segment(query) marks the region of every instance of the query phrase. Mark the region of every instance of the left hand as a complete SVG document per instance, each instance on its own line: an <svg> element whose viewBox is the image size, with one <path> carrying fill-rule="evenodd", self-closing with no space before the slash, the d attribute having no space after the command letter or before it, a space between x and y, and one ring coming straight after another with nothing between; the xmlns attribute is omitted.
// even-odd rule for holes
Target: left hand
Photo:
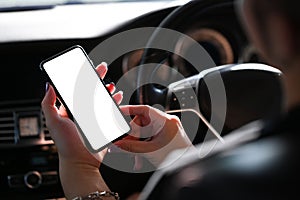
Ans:
<svg viewBox="0 0 300 200"><path fill-rule="evenodd" d="M56 95L52 86L48 85L47 92L41 104L46 120L46 125L57 148L60 162L60 176L66 195L70 197L77 190L82 190L83 196L85 192L82 181L77 189L76 181L81 181L85 176L88 177L90 171L91 178L97 178L97 183L101 180L101 176L99 173L99 168L107 149L104 150L96 154L92 154L85 146L74 122L68 118L66 111L62 106L58 109L55 105L56 99ZM107 72L107 67L105 63L101 63L96 69L102 80ZM119 92L113 95L113 96L117 103L121 103L123 92ZM113 84L106 85L112 94L116 90ZM96 184L90 179L87 184Z"/></svg>
<svg viewBox="0 0 300 200"><path fill-rule="evenodd" d="M83 162L94 166L99 167L103 157L106 151L106 149L101 152L97 154L91 154L86 148L83 143L80 135L73 121L68 118L66 111L62 105L58 110L55 105L56 99L56 95L53 88L50 84L48 90L42 102L42 107L46 120L46 125L50 132L51 136L54 141L59 153L60 158L66 161L75 162ZM107 72L107 68L104 63L99 65L96 69L98 74L103 79ZM117 103L120 103L122 99L122 93L120 92L113 95L113 96ZM106 85L112 94L116 90L113 84Z"/></svg>

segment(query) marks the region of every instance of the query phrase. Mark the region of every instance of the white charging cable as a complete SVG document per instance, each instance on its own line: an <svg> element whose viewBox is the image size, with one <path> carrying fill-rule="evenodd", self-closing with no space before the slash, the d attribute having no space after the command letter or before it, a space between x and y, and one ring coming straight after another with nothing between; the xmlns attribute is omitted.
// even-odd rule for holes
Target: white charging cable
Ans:
<svg viewBox="0 0 300 200"><path fill-rule="evenodd" d="M196 114L205 124L217 138L220 142L225 143L224 139L221 136L215 129L205 118L200 112L194 109L180 109L176 110L173 110L165 111L166 113L171 114L181 112L192 112Z"/></svg>

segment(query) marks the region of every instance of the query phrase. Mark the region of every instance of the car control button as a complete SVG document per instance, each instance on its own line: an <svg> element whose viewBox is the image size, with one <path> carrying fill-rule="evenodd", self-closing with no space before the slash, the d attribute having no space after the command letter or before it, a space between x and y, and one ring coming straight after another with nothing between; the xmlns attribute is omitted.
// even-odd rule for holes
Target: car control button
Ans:
<svg viewBox="0 0 300 200"><path fill-rule="evenodd" d="M42 181L42 177L40 173L36 171L32 171L25 174L24 178L25 184L27 187L32 189L37 188L41 185Z"/></svg>

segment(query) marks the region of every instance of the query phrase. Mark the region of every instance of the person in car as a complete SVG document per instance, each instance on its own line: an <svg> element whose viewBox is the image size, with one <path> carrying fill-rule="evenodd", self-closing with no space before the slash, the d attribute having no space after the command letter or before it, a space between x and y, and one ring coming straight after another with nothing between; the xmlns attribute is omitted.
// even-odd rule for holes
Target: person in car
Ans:
<svg viewBox="0 0 300 200"><path fill-rule="evenodd" d="M241 9L245 27L251 39L261 54L269 64L278 68L284 73L285 78L284 82L285 86L286 101L284 114L268 121L251 123L227 136L225 145L219 145L207 156L201 159L195 155L192 159L183 160L186 163L176 164L170 169L163 170L153 175L157 177L148 184L140 197L144 199L288 199L294 195L298 195L299 164L298 160L300 144L299 124L300 120L300 53L299 45L300 21L299 2L290 0L244 0L241 5ZM110 191L99 171L100 166L107 149L95 155L90 153L82 143L74 123L68 119L66 113L63 108L58 110L55 106L56 95L50 84L42 102L42 106L51 135L57 147L60 161L60 178L66 197L70 199L85 196L87 200L97 195L94 191ZM164 113L152 107L140 105L136 106L129 105L121 108L125 114L135 115L133 122L136 131L141 126L152 124L152 132L156 134L151 141L141 141L128 137L115 143L121 148L136 153L142 153L157 167L170 158L169 153L176 149L190 148L191 144L186 135L178 118ZM102 65L98 67L99 76L104 77L107 70L106 65ZM122 98L121 93L116 93L114 97L118 103ZM106 193L108 197L100 197L104 199L115 199L114 194ZM86 197L89 193L93 193L90 197ZM155 118L163 119L164 123ZM169 144L168 148L161 148ZM242 140L246 135L248 139ZM161 123L157 127L155 123ZM164 149L163 153L158 151ZM185 158L190 158L188 154Z"/></svg>

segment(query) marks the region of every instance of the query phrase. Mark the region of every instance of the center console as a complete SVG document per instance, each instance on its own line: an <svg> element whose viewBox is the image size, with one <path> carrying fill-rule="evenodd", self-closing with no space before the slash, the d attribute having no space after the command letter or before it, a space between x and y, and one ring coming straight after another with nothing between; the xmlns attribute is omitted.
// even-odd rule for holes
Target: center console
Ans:
<svg viewBox="0 0 300 200"><path fill-rule="evenodd" d="M58 157L56 148L50 136L45 124L45 119L39 105L34 102L27 102L23 104L16 103L11 106L5 105L0 110L0 189L0 196L9 199L18 199L22 198L29 199L42 199L59 198L63 197L63 193L59 179L58 164Z"/></svg>

